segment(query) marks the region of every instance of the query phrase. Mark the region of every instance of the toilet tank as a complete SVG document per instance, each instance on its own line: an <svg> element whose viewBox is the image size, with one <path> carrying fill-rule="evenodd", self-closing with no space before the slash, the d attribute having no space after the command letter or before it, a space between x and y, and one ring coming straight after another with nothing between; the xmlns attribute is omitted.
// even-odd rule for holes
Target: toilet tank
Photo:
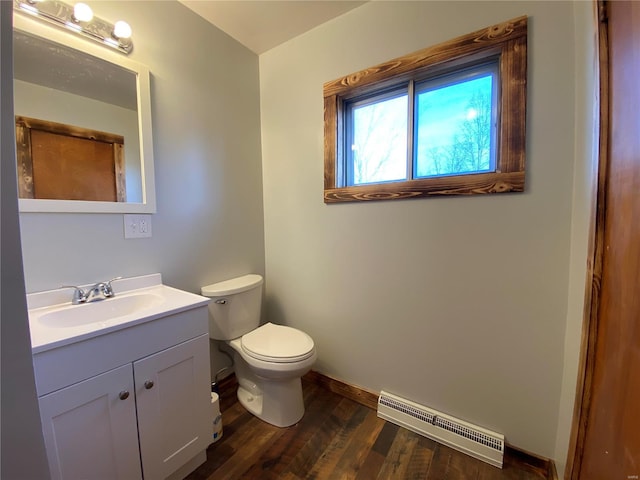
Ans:
<svg viewBox="0 0 640 480"><path fill-rule="evenodd" d="M249 274L240 277L212 284L201 288L201 295L212 298L209 304L209 334L212 339L221 340L231 340L237 338L259 327L262 298L262 288L263 280L262 276L255 274Z"/></svg>

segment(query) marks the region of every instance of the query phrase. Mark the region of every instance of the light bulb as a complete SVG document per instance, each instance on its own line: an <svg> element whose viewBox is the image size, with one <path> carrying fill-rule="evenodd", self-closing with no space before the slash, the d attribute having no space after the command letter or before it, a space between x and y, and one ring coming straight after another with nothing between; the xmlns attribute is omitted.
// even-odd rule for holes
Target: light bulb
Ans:
<svg viewBox="0 0 640 480"><path fill-rule="evenodd" d="M132 29L128 23L124 21L117 21L114 26L113 34L116 38L120 38L125 39L130 38L132 33Z"/></svg>
<svg viewBox="0 0 640 480"><path fill-rule="evenodd" d="M80 22L89 22L93 17L93 13L91 8L87 4L83 3L77 3L74 7L74 14L73 12L74 19Z"/></svg>

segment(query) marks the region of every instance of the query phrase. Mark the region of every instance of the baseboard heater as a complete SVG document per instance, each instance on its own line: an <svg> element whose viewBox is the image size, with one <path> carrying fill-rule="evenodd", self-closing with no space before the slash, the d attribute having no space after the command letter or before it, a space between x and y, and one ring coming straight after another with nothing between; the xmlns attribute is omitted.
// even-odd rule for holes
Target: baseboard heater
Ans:
<svg viewBox="0 0 640 480"><path fill-rule="evenodd" d="M504 436L500 434L468 423L453 417L386 392L382 391L379 397L377 413L379 417L462 452L497 467L502 469L504 454Z"/></svg>

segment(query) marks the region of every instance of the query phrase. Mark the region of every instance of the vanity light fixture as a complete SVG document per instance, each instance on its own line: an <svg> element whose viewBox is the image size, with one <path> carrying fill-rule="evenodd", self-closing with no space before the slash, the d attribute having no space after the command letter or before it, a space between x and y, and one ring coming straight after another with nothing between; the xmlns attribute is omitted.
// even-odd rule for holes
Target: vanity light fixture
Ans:
<svg viewBox="0 0 640 480"><path fill-rule="evenodd" d="M131 27L125 21L119 21L114 24L93 15L93 11L87 4L79 2L73 7L59 0L14 0L14 9L19 12L27 13L41 20L72 31L126 54L130 53L134 47L131 38Z"/></svg>

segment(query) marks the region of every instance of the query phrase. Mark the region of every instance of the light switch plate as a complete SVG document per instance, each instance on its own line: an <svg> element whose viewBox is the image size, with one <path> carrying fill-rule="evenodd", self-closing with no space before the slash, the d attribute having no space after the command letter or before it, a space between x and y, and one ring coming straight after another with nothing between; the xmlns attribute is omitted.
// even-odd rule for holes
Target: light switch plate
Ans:
<svg viewBox="0 0 640 480"><path fill-rule="evenodd" d="M144 238L152 236L152 228L151 215L141 214L138 215L134 214L124 214L124 235L125 239L132 238Z"/></svg>

